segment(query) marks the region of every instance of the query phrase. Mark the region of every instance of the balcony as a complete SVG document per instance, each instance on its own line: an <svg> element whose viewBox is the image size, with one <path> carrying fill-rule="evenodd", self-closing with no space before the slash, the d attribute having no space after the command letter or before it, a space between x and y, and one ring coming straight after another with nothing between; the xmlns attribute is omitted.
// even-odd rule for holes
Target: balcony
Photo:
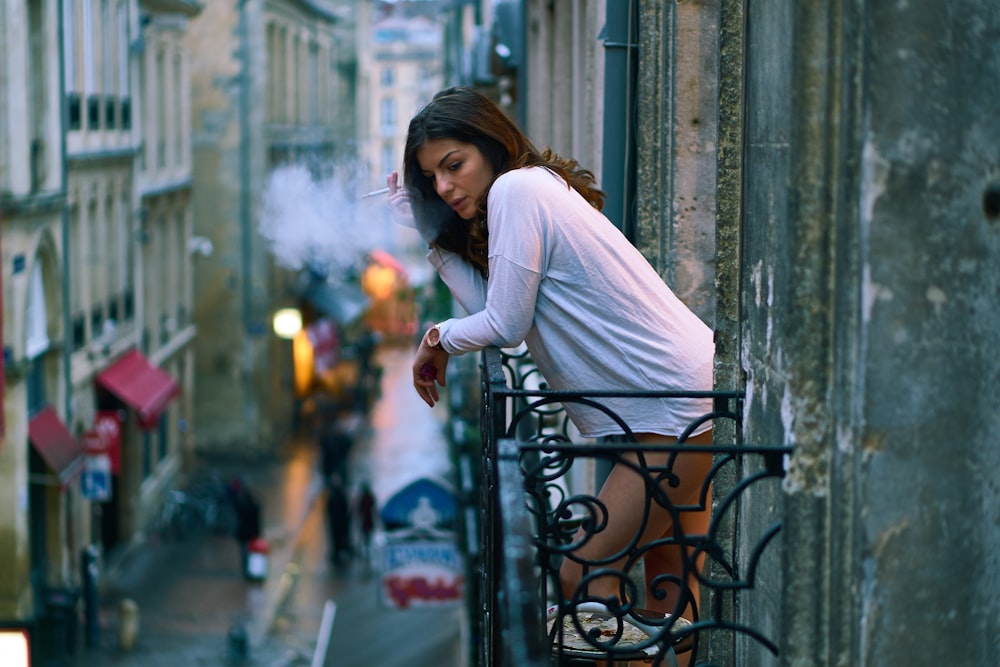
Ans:
<svg viewBox="0 0 1000 667"><path fill-rule="evenodd" d="M492 348L482 355L482 468L478 473L478 513L469 512L469 598L472 633L470 664L526 667L548 665L620 665L632 664L676 665L680 661L704 666L730 664L736 639L758 643L777 656L777 641L738 619L736 610L753 596L757 566L778 554L770 545L781 529L780 519L760 530L739 525L741 503L746 510L758 485L780 484L790 447L740 444L742 395L741 391L557 392L546 389L529 357ZM619 418L625 436L615 442L586 441L576 436L562 406L573 401L603 409L602 398L712 398L713 409L690 425L680 440L706 422L713 423L714 444L639 445ZM604 529L604 507L597 499L595 478L627 458L647 490L641 527L627 546L614 556L596 562L580 558L576 549ZM678 453L711 453L712 465L694 504L673 506L662 489L677 482L672 469ZM683 514L713 507L706 532L686 535L678 528L652 543L640 544L637 539L654 504L666 509L677 527ZM680 545L685 576L657 577L646 583L641 557L651 548ZM584 575L575 591L561 592L559 568L566 557L579 563ZM596 596L589 589L595 579L613 577L618 594L612 598ZM647 603L666 600L667 590L677 602L670 614L649 615ZM733 444L719 444L722 439L738 440Z"/></svg>

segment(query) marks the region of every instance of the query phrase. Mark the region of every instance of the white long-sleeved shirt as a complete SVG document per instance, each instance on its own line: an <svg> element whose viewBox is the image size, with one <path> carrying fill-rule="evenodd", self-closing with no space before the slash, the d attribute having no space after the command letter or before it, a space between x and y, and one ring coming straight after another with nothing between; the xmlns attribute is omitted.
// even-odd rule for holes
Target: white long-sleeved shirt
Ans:
<svg viewBox="0 0 1000 667"><path fill-rule="evenodd" d="M488 281L474 268L455 254L433 248L427 257L468 315L440 323L442 347L450 353L474 352L488 346L515 347L523 341L551 389L561 390L711 390L714 349L712 331L678 299L641 254L606 217L556 175L540 166L509 171L495 180L488 198ZM599 399L623 419L633 431L679 435L691 421L712 410L710 399L614 399ZM591 408L567 402L565 409L583 436L598 437L622 432L612 419ZM693 432L697 434L712 426L707 422Z"/></svg>

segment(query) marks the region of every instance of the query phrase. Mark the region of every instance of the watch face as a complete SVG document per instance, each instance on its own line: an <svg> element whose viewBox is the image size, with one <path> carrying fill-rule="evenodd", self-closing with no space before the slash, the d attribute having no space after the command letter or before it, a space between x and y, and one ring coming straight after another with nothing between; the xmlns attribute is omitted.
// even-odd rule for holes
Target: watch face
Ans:
<svg viewBox="0 0 1000 667"><path fill-rule="evenodd" d="M428 342L430 346L434 347L439 345L440 339L440 333L438 327L433 327L429 330L428 337Z"/></svg>

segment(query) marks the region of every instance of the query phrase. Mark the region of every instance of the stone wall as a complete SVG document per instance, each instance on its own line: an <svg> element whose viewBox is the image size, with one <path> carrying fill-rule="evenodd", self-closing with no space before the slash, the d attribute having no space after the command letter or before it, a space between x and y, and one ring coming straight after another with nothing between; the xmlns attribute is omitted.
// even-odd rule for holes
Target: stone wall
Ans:
<svg viewBox="0 0 1000 667"><path fill-rule="evenodd" d="M992 404L1000 368L995 359L1000 336L1000 227L984 211L983 196L1000 169L1000 124L996 120L997 82L1000 78L1000 10L991 2L830 3L818 0L795 3L763 2L748 5L741 278L741 358L747 377L746 437L751 441L795 445L782 494L757 501L782 513L784 557L780 577L767 583L782 593L761 608L746 608L747 616L780 618L781 665L877 665L996 664L1000 658L997 605L1000 508L995 472L1000 454L995 444L999 417ZM748 652L737 664L773 664Z"/></svg>

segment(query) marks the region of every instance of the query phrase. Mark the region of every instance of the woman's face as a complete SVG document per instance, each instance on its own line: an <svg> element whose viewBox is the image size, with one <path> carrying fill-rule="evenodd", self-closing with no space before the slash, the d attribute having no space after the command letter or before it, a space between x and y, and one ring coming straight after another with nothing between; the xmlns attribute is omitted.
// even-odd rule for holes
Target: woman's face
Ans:
<svg viewBox="0 0 1000 667"><path fill-rule="evenodd" d="M475 145L450 139L434 139L426 142L417 152L417 160L423 175L429 178L436 193L463 219L472 220L478 212L477 203L492 181L494 176L492 165Z"/></svg>

